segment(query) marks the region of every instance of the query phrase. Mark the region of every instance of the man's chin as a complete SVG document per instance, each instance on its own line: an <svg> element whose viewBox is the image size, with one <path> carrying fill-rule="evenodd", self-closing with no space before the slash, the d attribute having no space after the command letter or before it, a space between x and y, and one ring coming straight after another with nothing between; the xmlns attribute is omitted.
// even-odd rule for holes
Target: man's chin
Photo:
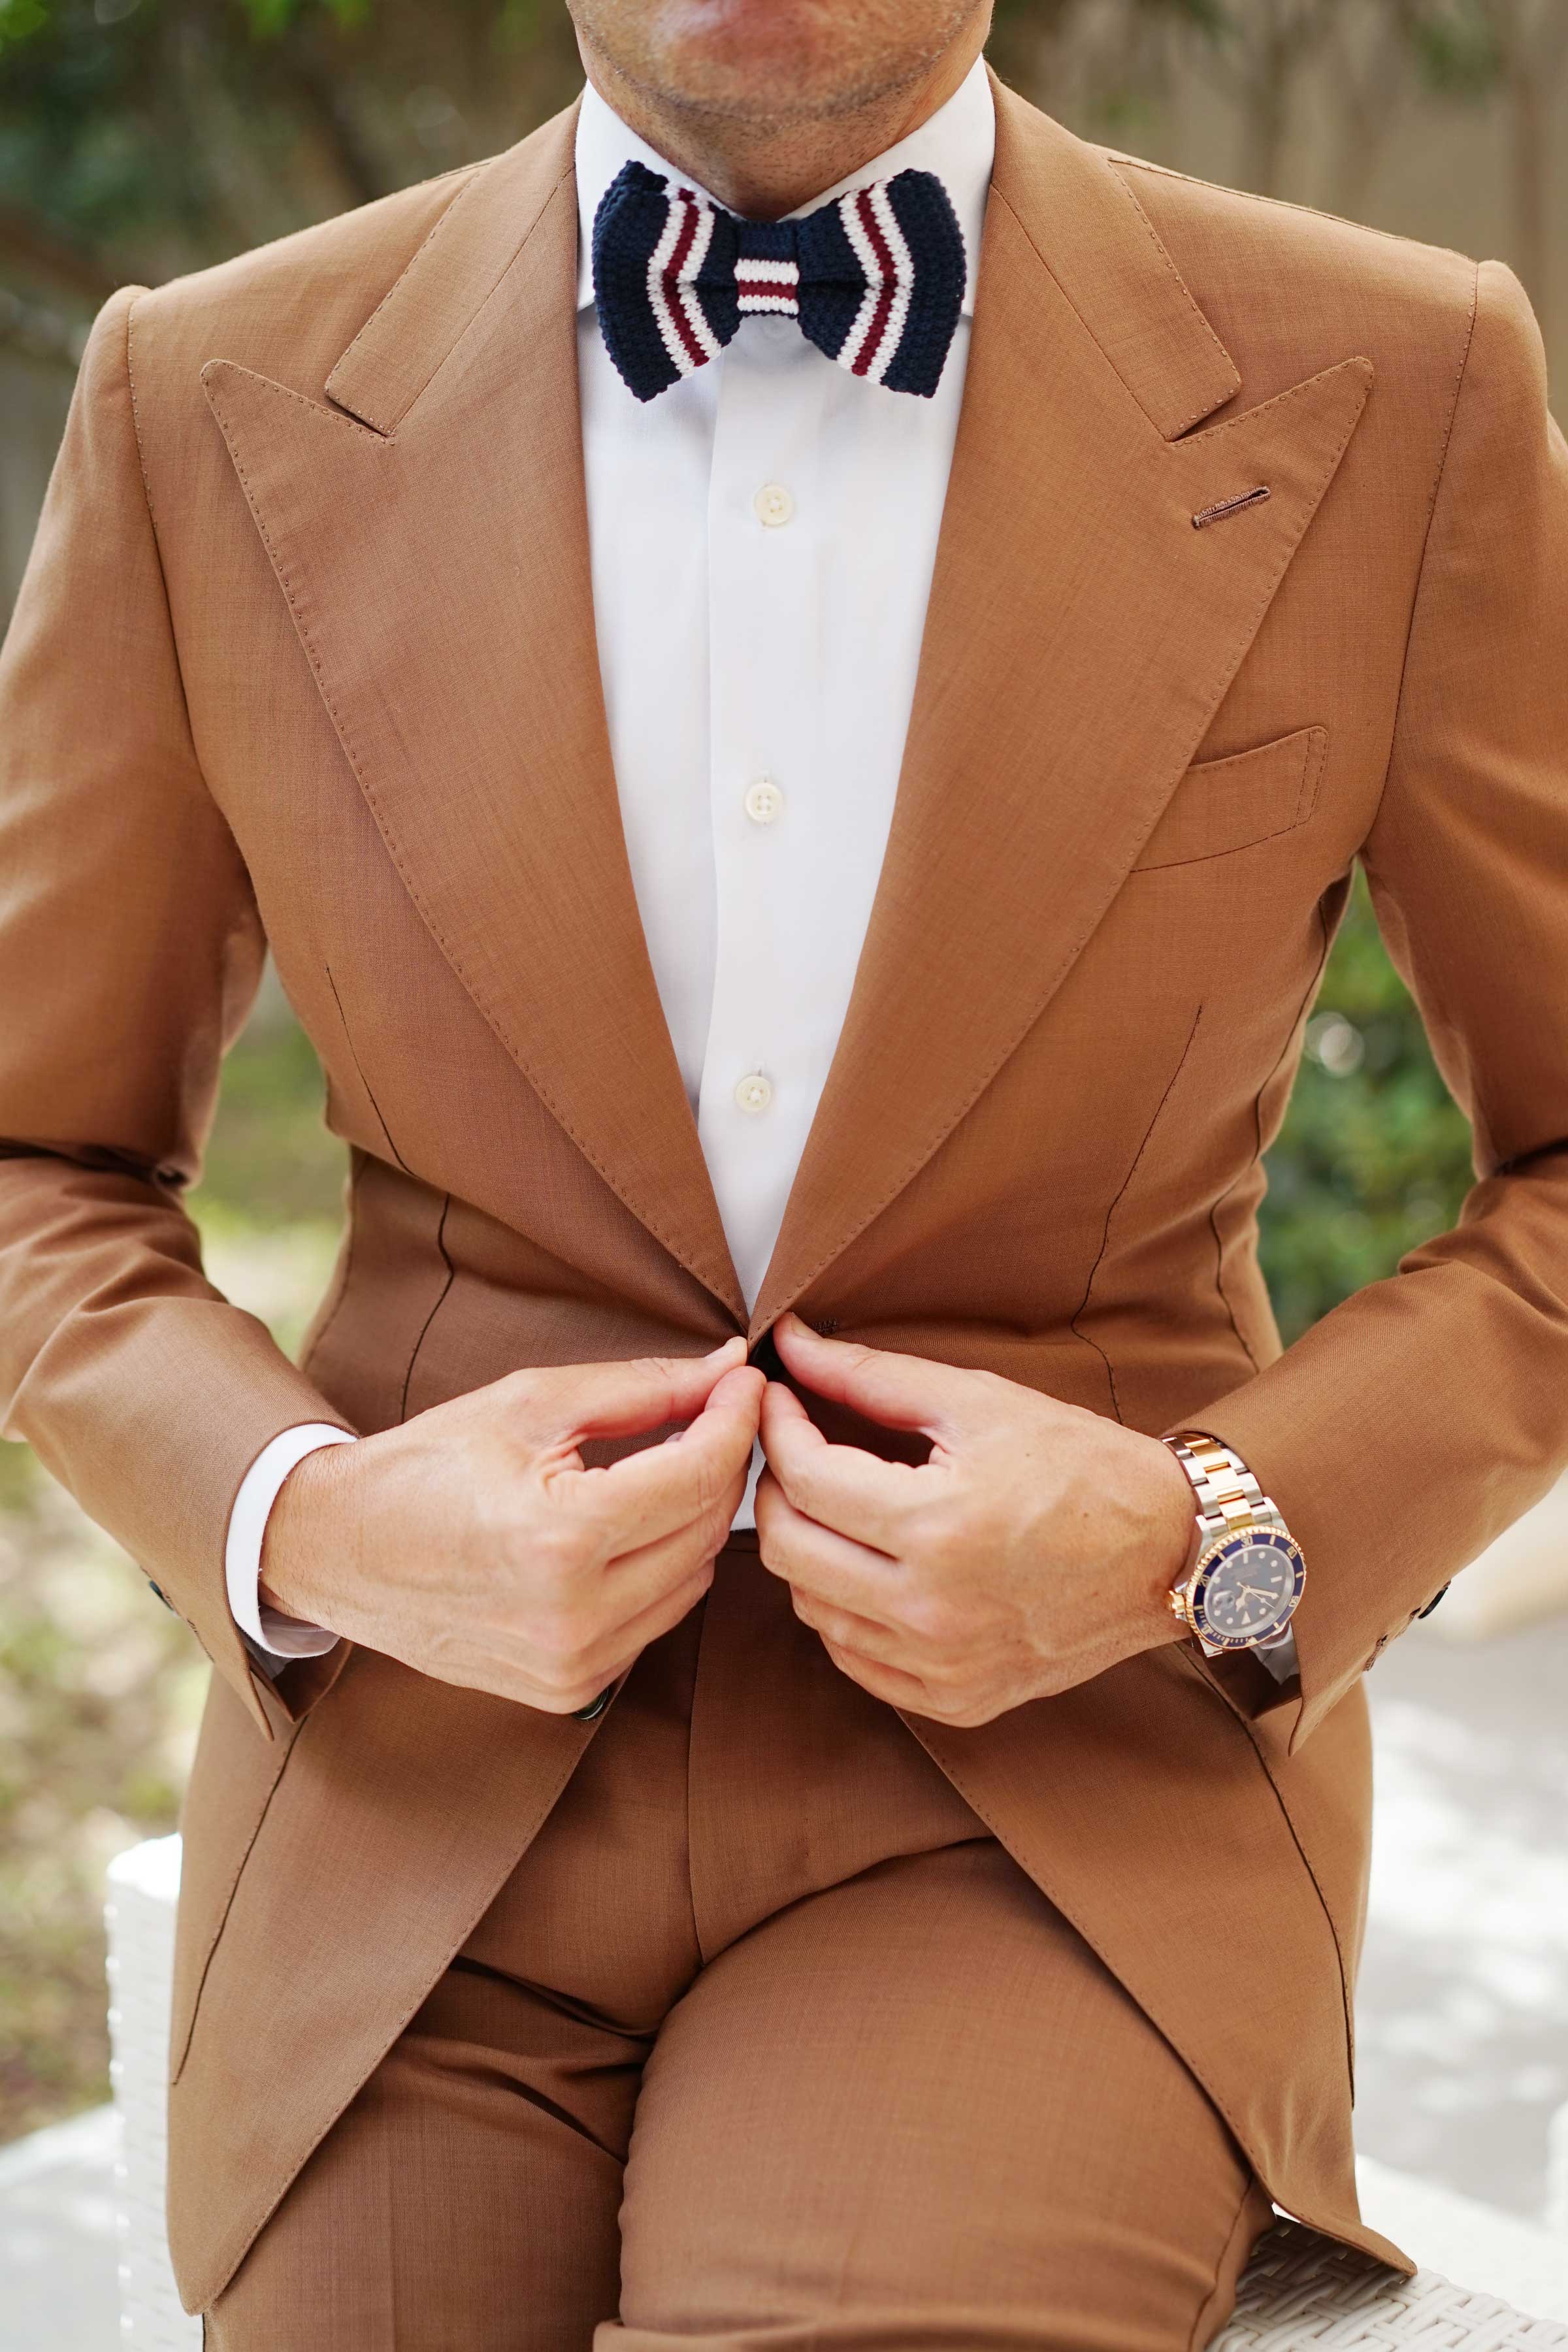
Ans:
<svg viewBox="0 0 1568 2352"><path fill-rule="evenodd" d="M646 6L630 0L585 0L576 12L582 32L620 73L669 110L763 126L828 120L860 110L918 81L943 45L941 35L928 46L913 40L903 7L883 0L847 11L837 0L653 0Z"/></svg>

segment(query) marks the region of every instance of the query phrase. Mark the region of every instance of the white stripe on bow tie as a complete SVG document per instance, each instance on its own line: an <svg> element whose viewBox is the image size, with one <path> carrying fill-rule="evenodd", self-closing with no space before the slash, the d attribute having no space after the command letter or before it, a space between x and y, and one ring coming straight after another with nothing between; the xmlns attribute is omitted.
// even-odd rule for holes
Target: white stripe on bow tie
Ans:
<svg viewBox="0 0 1568 2352"><path fill-rule="evenodd" d="M838 201L843 226L867 278L867 290L845 342L837 355L838 365L879 384L897 353L907 320L915 271L912 257L883 184L851 192Z"/></svg>
<svg viewBox="0 0 1568 2352"><path fill-rule="evenodd" d="M648 291L658 329L673 364L683 377L693 374L705 360L714 359L721 349L694 293L689 292L711 243L714 223L712 209L682 188L670 194L666 225L648 264Z"/></svg>

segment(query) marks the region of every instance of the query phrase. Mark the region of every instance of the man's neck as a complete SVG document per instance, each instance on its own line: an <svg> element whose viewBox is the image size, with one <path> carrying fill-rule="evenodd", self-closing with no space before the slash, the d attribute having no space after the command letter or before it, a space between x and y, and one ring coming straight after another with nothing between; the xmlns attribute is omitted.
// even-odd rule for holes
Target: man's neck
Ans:
<svg viewBox="0 0 1568 2352"><path fill-rule="evenodd" d="M582 43L583 65L593 86L636 134L721 202L747 218L780 219L848 176L920 128L957 91L983 48L989 12L985 10L920 79L839 113L805 120L769 121L678 106L619 72L603 53Z"/></svg>

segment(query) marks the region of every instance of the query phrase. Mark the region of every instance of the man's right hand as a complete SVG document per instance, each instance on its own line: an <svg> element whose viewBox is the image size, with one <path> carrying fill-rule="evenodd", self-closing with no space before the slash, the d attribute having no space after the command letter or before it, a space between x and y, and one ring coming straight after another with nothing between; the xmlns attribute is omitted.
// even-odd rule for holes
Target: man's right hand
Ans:
<svg viewBox="0 0 1568 2352"><path fill-rule="evenodd" d="M679 1622L705 1591L745 1486L764 1384L738 1338L710 1356L520 1371L353 1444L326 1447L308 1456L286 1478L268 1518L261 1563L263 1601L456 1685L479 1688L552 1714L572 1714L592 1704L649 1643ZM578 1447L585 1438L641 1434L670 1423L684 1424L675 1440L634 1453L606 1467L585 1468Z"/></svg>

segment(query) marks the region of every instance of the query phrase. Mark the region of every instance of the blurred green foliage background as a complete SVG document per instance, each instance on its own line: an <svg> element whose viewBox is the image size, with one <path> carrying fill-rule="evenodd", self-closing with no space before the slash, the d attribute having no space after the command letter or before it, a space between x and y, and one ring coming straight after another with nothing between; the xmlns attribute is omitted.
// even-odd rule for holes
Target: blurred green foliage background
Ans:
<svg viewBox="0 0 1568 2352"><path fill-rule="evenodd" d="M90 312L120 282L155 282L507 144L571 96L581 77L559 0L0 0L0 614L16 588ZM1199 173L1511 260L1531 286L1554 349L1565 288L1562 163L1568 115L1568 0L1000 0L992 58L1004 75L1080 131ZM100 1905L103 1862L121 1844L173 1826L205 1673L182 1626L148 1599L142 1576L41 1476L24 1448L0 1446L0 2141L106 2095ZM1287 1339L1453 1219L1468 1178L1468 1134L1433 1067L1415 1011L1383 952L1360 881L1315 1013L1288 1126L1270 1157L1264 1258ZM193 1201L214 1279L293 1344L327 1276L339 1231L342 1160L321 1123L321 1073L279 995L271 988L230 1062L205 1178Z"/></svg>

